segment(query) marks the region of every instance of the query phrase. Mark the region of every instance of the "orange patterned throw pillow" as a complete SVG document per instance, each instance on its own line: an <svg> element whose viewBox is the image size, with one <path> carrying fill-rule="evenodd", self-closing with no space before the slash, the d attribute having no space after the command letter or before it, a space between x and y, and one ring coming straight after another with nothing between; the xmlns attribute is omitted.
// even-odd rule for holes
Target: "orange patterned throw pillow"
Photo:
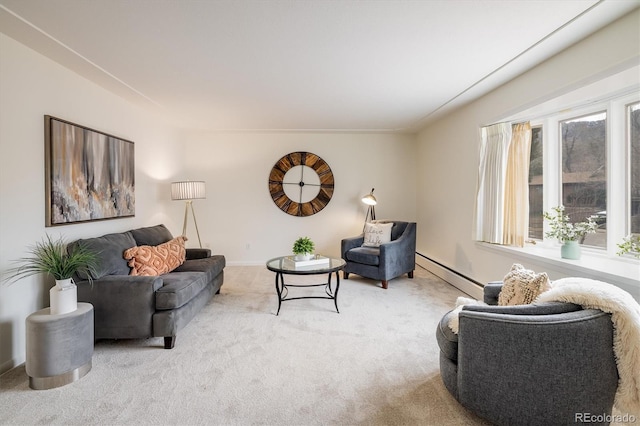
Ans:
<svg viewBox="0 0 640 426"><path fill-rule="evenodd" d="M186 255L185 243L186 237L180 236L165 243L155 246L135 246L124 251L124 259L129 260L128 264L131 268L130 276L158 276L169 272L181 265L185 261Z"/></svg>

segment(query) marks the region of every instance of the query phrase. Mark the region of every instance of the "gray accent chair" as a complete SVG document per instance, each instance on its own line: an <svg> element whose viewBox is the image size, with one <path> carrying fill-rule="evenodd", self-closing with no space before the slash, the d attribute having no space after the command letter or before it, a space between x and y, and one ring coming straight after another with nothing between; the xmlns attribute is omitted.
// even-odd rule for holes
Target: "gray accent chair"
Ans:
<svg viewBox="0 0 640 426"><path fill-rule="evenodd" d="M343 272L343 278L348 279L350 272L364 277L381 281L382 288L388 289L388 281L401 275L407 273L409 278L413 278L413 272L415 268L416 234L416 223L399 221L383 220L374 221L374 223L393 223L391 234L391 242L382 245L378 248L372 247L362 247L364 239L364 234L354 237L343 239L341 243L341 256L346 262Z"/></svg>
<svg viewBox="0 0 640 426"><path fill-rule="evenodd" d="M72 245L81 243L99 255L100 265L93 275L91 283L86 275L74 277L78 290L78 301L91 303L95 310L95 339L111 339L164 337L164 348L169 349L174 347L178 331L187 325L220 289L224 278L225 257L221 255L211 255L210 249L186 248L186 261L171 272L158 276L131 276L128 261L124 259L123 252L128 248L145 245L155 246L173 239L172 235L163 224L73 242Z"/></svg>
<svg viewBox="0 0 640 426"><path fill-rule="evenodd" d="M440 371L446 388L462 405L479 416L497 425L560 425L582 423L580 413L611 414L618 381L618 375L613 348L613 328L610 314L595 309L582 309L579 305L557 302L512 306L497 306L498 297L502 286L502 282L492 282L484 287L484 301L491 306L475 305L465 306L459 315L459 333L455 335L448 326L449 320L454 313L450 312L443 317L436 330L437 341L440 348Z"/></svg>

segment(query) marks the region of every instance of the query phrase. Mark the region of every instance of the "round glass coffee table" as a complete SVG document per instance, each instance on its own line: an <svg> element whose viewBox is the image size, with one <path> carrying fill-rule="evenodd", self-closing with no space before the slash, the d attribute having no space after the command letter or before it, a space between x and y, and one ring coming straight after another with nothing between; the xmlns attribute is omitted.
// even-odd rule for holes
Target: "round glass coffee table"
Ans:
<svg viewBox="0 0 640 426"><path fill-rule="evenodd" d="M275 281L275 285L278 297L278 309L276 315L278 315L283 301L302 299L327 299L334 300L336 310L339 314L337 299L340 283L339 271L343 269L346 263L343 259L329 258L321 256L317 256L306 264L303 262L295 262L292 256L282 256L270 260L266 263L267 269L276 273ZM318 284L284 284L284 275L321 275L328 274L327 282ZM324 285L326 296L312 296L288 297L288 287L319 287ZM335 289L332 289L332 275L335 273L336 278Z"/></svg>

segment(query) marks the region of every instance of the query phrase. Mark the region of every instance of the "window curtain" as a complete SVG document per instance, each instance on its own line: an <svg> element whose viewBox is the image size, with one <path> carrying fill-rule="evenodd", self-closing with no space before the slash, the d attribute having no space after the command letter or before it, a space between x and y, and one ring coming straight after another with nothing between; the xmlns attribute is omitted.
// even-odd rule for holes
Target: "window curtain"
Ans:
<svg viewBox="0 0 640 426"><path fill-rule="evenodd" d="M511 141L508 155L506 176L505 195L504 227L503 244L523 247L528 234L529 204L529 181L528 183L531 142L531 128L530 123L513 124Z"/></svg>
<svg viewBox="0 0 640 426"><path fill-rule="evenodd" d="M481 128L481 140L479 150L479 162L474 235L475 240L498 244L523 245L528 231L528 176L531 136L530 123L513 125L509 123L499 123Z"/></svg>
<svg viewBox="0 0 640 426"><path fill-rule="evenodd" d="M511 123L500 123L481 128L481 140L479 158L478 185L476 203L476 233L475 240L503 244L503 235L505 186L508 152L511 136Z"/></svg>

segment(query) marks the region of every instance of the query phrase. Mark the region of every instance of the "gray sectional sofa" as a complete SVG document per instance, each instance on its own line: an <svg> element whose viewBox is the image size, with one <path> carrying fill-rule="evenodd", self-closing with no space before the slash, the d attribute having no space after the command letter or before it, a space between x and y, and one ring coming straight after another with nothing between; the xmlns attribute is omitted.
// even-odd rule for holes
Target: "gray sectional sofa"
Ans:
<svg viewBox="0 0 640 426"><path fill-rule="evenodd" d="M78 301L89 302L94 306L95 339L114 339L164 337L164 348L169 349L174 348L177 332L187 325L220 289L223 283L223 270L225 266L225 257L221 255L212 255L209 249L186 249L186 261L171 272L158 276L131 276L127 260L123 256L124 250L136 246L156 246L171 240L173 236L163 224L87 239L78 240L70 244L81 243L99 254L100 264L90 282L87 276L74 276L78 289Z"/></svg>

